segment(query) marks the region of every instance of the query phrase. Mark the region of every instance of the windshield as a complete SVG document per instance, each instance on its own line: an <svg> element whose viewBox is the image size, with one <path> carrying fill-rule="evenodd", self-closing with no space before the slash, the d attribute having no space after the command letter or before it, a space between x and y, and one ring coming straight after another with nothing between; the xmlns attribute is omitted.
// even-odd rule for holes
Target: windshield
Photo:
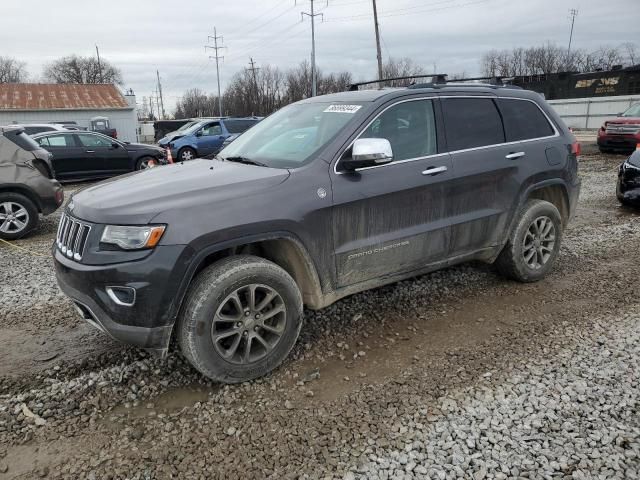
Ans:
<svg viewBox="0 0 640 480"><path fill-rule="evenodd" d="M332 140L347 123L355 118L360 112L362 104L300 103L285 107L253 126L220 152L221 158L241 157L262 163L269 167L280 168L297 168L311 161L320 150Z"/></svg>
<svg viewBox="0 0 640 480"><path fill-rule="evenodd" d="M640 103L632 106L628 109L621 115L624 117L640 117Z"/></svg>
<svg viewBox="0 0 640 480"><path fill-rule="evenodd" d="M188 129L197 123L200 123L196 121L191 121L186 123L176 130L176 132L182 132Z"/></svg>

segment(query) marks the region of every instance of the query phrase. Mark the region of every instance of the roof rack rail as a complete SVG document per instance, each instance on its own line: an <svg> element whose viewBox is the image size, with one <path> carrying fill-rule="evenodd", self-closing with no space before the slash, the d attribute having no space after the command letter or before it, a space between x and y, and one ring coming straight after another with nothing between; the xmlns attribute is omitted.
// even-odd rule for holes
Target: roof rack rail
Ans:
<svg viewBox="0 0 640 480"><path fill-rule="evenodd" d="M470 83L464 86L473 86L484 87L491 86L496 87L521 88L511 84L515 78L511 77L492 76L488 77L475 77L448 79L448 74L424 74L422 75L416 75L387 78L380 80L376 80L351 84L348 89L351 91L358 91L360 86L379 84L381 85L388 82L406 80L412 80L430 78L431 82L417 83L413 81L406 88L414 89L419 88L439 88L451 83L460 83L486 81L485 83L479 84Z"/></svg>
<svg viewBox="0 0 640 480"><path fill-rule="evenodd" d="M355 83L349 85L348 90L351 91L358 91L360 86L370 85L377 84L382 84L395 81L408 80L412 80L430 78L434 84L439 84L446 83L447 74L423 74L419 75L415 75L396 77L386 78L377 80Z"/></svg>

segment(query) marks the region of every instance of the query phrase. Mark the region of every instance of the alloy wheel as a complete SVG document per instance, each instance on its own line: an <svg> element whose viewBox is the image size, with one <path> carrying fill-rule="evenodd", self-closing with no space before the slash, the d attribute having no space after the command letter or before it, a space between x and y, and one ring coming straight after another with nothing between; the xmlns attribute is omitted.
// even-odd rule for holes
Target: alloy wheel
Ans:
<svg viewBox="0 0 640 480"><path fill-rule="evenodd" d="M186 150L182 152L181 156L181 160L186 161L192 160L194 157L194 156L191 150Z"/></svg>
<svg viewBox="0 0 640 480"><path fill-rule="evenodd" d="M7 201L0 203L0 232L4 233L15 234L24 230L29 223L29 214L25 207L17 202Z"/></svg>
<svg viewBox="0 0 640 480"><path fill-rule="evenodd" d="M525 234L523 241L523 254L524 260L528 267L535 270L543 267L549 260L553 253L556 237L555 227L553 222L548 216L539 216L529 226Z"/></svg>
<svg viewBox="0 0 640 480"><path fill-rule="evenodd" d="M251 364L263 358L275 348L284 333L286 325L286 308L283 300L279 293L269 286L261 284L250 284L237 289L226 297L215 314L212 325L211 337L216 350L228 362L241 365Z"/></svg>

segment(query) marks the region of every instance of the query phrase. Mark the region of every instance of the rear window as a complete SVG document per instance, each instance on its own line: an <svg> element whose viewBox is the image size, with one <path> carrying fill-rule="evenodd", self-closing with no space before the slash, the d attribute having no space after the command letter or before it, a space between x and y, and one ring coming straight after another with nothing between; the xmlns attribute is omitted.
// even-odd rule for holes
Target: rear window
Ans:
<svg viewBox="0 0 640 480"><path fill-rule="evenodd" d="M238 133L242 133L257 123L258 123L258 120L225 120L224 124L227 129L229 133L233 134Z"/></svg>
<svg viewBox="0 0 640 480"><path fill-rule="evenodd" d="M492 99L484 98L444 98L442 104L447 142L450 151L467 149L503 143L505 139L501 118L497 108Z"/></svg>
<svg viewBox="0 0 640 480"><path fill-rule="evenodd" d="M554 131L548 120L537 105L530 101L510 99L499 99L498 104L503 117L506 138L507 142L545 137L553 135Z"/></svg>
<svg viewBox="0 0 640 480"><path fill-rule="evenodd" d="M41 148L32 138L23 131L19 131L19 133L8 131L3 134L9 140L23 149L28 151L32 151L37 150Z"/></svg>

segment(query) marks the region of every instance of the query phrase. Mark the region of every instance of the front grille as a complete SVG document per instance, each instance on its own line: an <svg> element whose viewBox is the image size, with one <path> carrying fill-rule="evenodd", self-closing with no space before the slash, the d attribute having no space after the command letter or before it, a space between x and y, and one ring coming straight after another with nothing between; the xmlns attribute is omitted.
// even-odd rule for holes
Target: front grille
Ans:
<svg viewBox="0 0 640 480"><path fill-rule="evenodd" d="M56 244L58 248L64 255L77 261L81 260L91 227L90 225L81 222L66 214L63 214L60 221L56 237Z"/></svg>
<svg viewBox="0 0 640 480"><path fill-rule="evenodd" d="M634 135L640 131L640 125L634 124L608 124L606 128L606 133L609 134L626 135L630 135L628 134Z"/></svg>

